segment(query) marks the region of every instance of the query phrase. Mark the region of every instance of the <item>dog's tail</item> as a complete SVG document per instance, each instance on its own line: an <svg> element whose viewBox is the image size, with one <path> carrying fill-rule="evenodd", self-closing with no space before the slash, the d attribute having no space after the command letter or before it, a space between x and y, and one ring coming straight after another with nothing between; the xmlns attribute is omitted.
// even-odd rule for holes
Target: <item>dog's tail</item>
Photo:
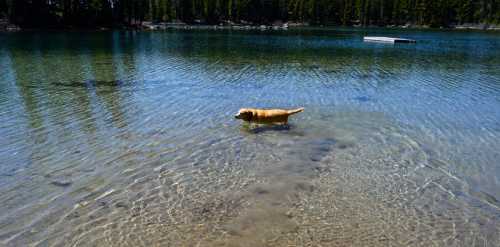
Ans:
<svg viewBox="0 0 500 247"><path fill-rule="evenodd" d="M298 113L304 111L304 108L302 107L300 108L295 109L291 110L288 110L288 114L290 114L290 115Z"/></svg>

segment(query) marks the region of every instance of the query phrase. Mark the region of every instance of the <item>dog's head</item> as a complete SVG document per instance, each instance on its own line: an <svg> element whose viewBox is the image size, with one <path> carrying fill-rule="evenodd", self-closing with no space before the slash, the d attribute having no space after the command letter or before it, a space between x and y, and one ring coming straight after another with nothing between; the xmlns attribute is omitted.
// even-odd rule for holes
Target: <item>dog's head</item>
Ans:
<svg viewBox="0 0 500 247"><path fill-rule="evenodd" d="M252 119L253 115L252 111L248 109L244 108L243 108L238 111L238 112L235 116L236 119L241 119L246 121L250 121Z"/></svg>

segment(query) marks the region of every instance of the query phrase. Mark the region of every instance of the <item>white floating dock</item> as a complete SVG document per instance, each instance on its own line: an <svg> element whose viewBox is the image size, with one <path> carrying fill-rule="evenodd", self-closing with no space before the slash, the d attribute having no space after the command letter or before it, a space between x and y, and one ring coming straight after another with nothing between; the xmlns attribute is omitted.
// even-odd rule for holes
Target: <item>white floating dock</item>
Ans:
<svg viewBox="0 0 500 247"><path fill-rule="evenodd" d="M401 38L383 37L374 37L366 36L368 37L364 37L364 41L367 42L375 42L392 43L416 43L416 41L414 40Z"/></svg>

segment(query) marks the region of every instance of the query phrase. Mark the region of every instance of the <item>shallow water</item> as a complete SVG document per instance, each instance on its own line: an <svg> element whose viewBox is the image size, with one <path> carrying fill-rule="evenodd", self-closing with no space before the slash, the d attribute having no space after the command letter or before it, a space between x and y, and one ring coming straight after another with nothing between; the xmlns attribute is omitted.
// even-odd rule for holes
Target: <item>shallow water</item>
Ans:
<svg viewBox="0 0 500 247"><path fill-rule="evenodd" d="M309 29L284 32L257 32L216 31L24 33L0 34L0 246L306 246L498 246L500 242L500 79L500 35L496 33L375 29ZM288 127L252 126L236 121L232 115L241 107L291 107L305 106L305 112L292 117ZM392 45L361 42L364 35L400 36L417 40L418 44Z"/></svg>

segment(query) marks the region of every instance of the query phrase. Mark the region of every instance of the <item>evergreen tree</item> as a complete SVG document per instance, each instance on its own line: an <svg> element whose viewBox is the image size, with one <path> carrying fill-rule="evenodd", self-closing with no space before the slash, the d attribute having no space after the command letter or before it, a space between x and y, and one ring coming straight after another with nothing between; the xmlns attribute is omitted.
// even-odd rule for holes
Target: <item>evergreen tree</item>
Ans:
<svg viewBox="0 0 500 247"><path fill-rule="evenodd" d="M434 26L448 26L456 24L473 23L496 24L500 23L500 0L0 0L0 18L5 15L11 22L24 26L67 26L136 25L143 21L150 21L157 22L179 20L189 23L200 22L215 24L229 20L236 22L248 21L257 24L267 24L279 21L309 22L315 24L349 25L353 24L370 25L404 24L409 23Z"/></svg>
<svg viewBox="0 0 500 247"><path fill-rule="evenodd" d="M8 14L7 1L5 0L0 0L0 19L8 16Z"/></svg>

